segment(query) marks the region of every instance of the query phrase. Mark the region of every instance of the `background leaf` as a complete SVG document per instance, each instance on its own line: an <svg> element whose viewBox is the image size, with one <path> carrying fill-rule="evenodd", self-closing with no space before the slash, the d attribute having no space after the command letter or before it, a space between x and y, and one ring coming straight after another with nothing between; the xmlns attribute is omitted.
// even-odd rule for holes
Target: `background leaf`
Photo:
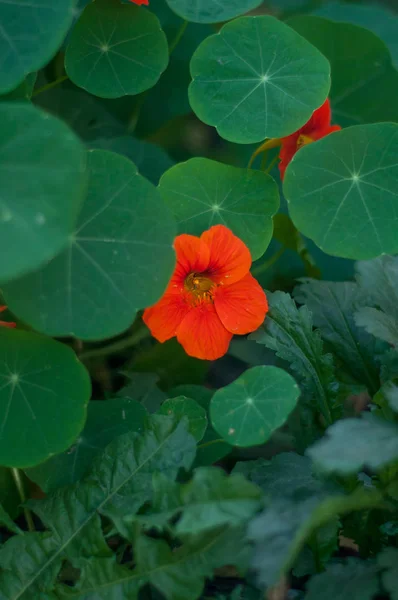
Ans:
<svg viewBox="0 0 398 600"><path fill-rule="evenodd" d="M210 0L199 0L193 3L189 0L167 0L169 7L185 20L201 23L214 23L227 21L245 13L255 8L261 4L261 0L221 0L217 2L213 2Z"/></svg>
<svg viewBox="0 0 398 600"><path fill-rule="evenodd" d="M192 82L189 89L189 97L192 108L199 118L207 124L215 126L221 137L233 142L245 144L259 142L268 137L282 137L294 132L308 120L314 110L325 101L330 85L329 63L314 47L283 23L269 16L238 18L223 27L217 35L208 37L198 48L192 58L191 65Z"/></svg>
<svg viewBox="0 0 398 600"><path fill-rule="evenodd" d="M65 345L35 334L17 330L8 330L3 328L0 332L0 360L1 366L0 402L2 417L0 428L0 464L12 467L25 467L34 465L67 448L74 440L83 428L86 416L86 407L91 391L89 376L83 365L78 362L73 351Z"/></svg>
<svg viewBox="0 0 398 600"><path fill-rule="evenodd" d="M99 150L89 152L89 191L69 247L42 269L5 287L4 291L8 304L16 314L38 330L53 336L73 335L82 339L101 339L122 333L132 322L136 311L155 302L163 292L171 275L174 264L174 252L172 246L175 232L173 219L162 203L155 187L137 173L135 165L120 155Z"/></svg>
<svg viewBox="0 0 398 600"><path fill-rule="evenodd" d="M348 558L344 564L331 564L324 573L320 573L311 578L307 586L307 592L305 600L335 600L372 600L380 591L380 586L378 578L378 567L371 561L360 561L354 558Z"/></svg>
<svg viewBox="0 0 398 600"><path fill-rule="evenodd" d="M240 169L203 158L194 158L186 162L178 164L165 172L158 186L165 202L173 213L178 225L179 233L198 235L213 225L222 224L229 228L248 246L254 260L263 255L271 240L273 228L272 217L279 208L279 196L276 184L272 178L266 174L255 170Z"/></svg>
<svg viewBox="0 0 398 600"><path fill-rule="evenodd" d="M206 412L195 400L182 396L180 396L164 401L159 411L159 414L172 415L176 418L181 418L186 417L188 420L188 430L195 439L196 441L200 441L203 437L207 427L207 419Z"/></svg>
<svg viewBox="0 0 398 600"><path fill-rule="evenodd" d="M84 173L85 161L85 153L84 148L78 139L64 123L27 104L4 103L0 103L0 129L2 133L0 144L0 186L1 190L0 209L0 253L7 258L0 263L0 281L5 281L35 269L51 258L65 246L74 225L83 196L86 178Z"/></svg>

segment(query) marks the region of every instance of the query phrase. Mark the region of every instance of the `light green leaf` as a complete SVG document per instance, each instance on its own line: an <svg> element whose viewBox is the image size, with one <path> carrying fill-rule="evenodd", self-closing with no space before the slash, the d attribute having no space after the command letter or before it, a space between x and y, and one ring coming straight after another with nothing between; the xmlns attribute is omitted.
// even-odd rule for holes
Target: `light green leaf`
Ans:
<svg viewBox="0 0 398 600"><path fill-rule="evenodd" d="M71 34L65 57L65 69L72 82L91 93L104 98L113 98L141 93L155 85L168 63L168 48L166 36L161 29L158 19L151 12L139 7L106 0L97 0L85 8Z"/></svg>
<svg viewBox="0 0 398 600"><path fill-rule="evenodd" d="M72 22L75 0L3 0L0 4L0 55L2 59L0 81L0 93L5 93L14 89L24 78L27 74L45 66L59 48Z"/></svg>
<svg viewBox="0 0 398 600"><path fill-rule="evenodd" d="M158 412L164 415L173 415L176 419L180 419L184 417L188 418L188 430L195 439L196 441L200 441L204 436L207 426L207 417L205 409L199 405L196 401L183 396L179 396L165 401Z"/></svg>
<svg viewBox="0 0 398 600"><path fill-rule="evenodd" d="M35 334L17 330L9 330L2 328L0 332L0 403L2 417L0 427L0 464L12 467L23 467L32 466L45 460L52 455L67 449L83 428L86 416L86 407L91 391L89 375L70 348L58 342Z"/></svg>
<svg viewBox="0 0 398 600"><path fill-rule="evenodd" d="M275 181L268 175L260 171L242 169L203 158L194 158L179 164L165 172L159 184L160 191L165 202L175 216L180 233L198 235L213 225L222 224L232 230L248 247L254 260L263 255L269 244L272 237L273 226L272 217L279 208L279 193Z"/></svg>
<svg viewBox="0 0 398 600"><path fill-rule="evenodd" d="M145 179L138 174L135 165L120 155L100 150L88 152L90 177L88 194L69 246L51 262L42 269L3 288L10 307L17 315L36 329L52 336L73 335L82 339L102 339L116 335L126 329L131 323L137 310L155 302L163 292L172 273L175 260L172 245L175 233L173 219L163 204L156 189Z"/></svg>
<svg viewBox="0 0 398 600"><path fill-rule="evenodd" d="M245 144L261 141L265 138L286 136L300 128L310 117L313 111L321 105L328 95L330 84L329 62L309 43L286 25L270 16L238 18L224 26L219 33L206 39L199 47L192 58L191 65L192 82L189 89L189 97L192 108L199 118L207 124L215 126L222 137L230 141Z"/></svg>
<svg viewBox="0 0 398 600"><path fill-rule="evenodd" d="M146 415L146 410L139 402L125 398L114 398L106 401L94 401L89 403L85 428L72 446L67 451L55 456L35 467L25 470L26 475L40 487L43 491L47 493L63 486L69 485L81 479L91 466L98 453L117 437L131 431L142 431Z"/></svg>
<svg viewBox="0 0 398 600"><path fill-rule="evenodd" d="M185 20L200 23L215 23L228 21L234 18L252 10L261 4L261 0L220 0L216 2L209 0L197 0L193 3L192 0L166 0L172 10Z"/></svg>
<svg viewBox="0 0 398 600"><path fill-rule="evenodd" d="M366 305L367 299L360 287L355 282L332 282L311 280L305 279L295 291L295 297L298 302L305 304L311 312L314 324L320 331L323 338L332 346L333 350L342 362L345 369L360 382L365 384L372 395L378 390L379 386L377 355L385 348L372 336L356 325L354 318L354 313L357 308Z"/></svg>
<svg viewBox="0 0 398 600"><path fill-rule="evenodd" d="M326 472L338 473L345 475L357 472L366 466L371 469L376 471L392 462L398 460L398 427L394 424L381 419L372 415L365 417L344 419L333 424L327 431L326 436L313 444L308 450L308 454L313 460L318 465Z"/></svg>
<svg viewBox="0 0 398 600"><path fill-rule="evenodd" d="M1 132L0 155L0 251L3 258L0 267L0 281L4 282L37 268L46 261L54 257L66 244L74 225L84 192L86 179L84 171L85 163L85 153L83 145L64 123L26 103L0 103L0 128Z"/></svg>
<svg viewBox="0 0 398 600"><path fill-rule="evenodd" d="M349 557L344 564L333 564L329 565L324 573L320 573L311 578L307 586L307 592L305 600L343 600L372 600L381 591L378 576L379 567L372 561L361 561L355 558Z"/></svg>
<svg viewBox="0 0 398 600"><path fill-rule="evenodd" d="M398 123L379 123L352 127L331 134L313 144L308 144L295 154L286 171L283 189L288 202L290 215L296 227L305 235L313 240L324 252L345 258L358 259L369 259L381 254L398 252L398 240L396 234L396 215L398 208L398 166L396 159L398 148Z"/></svg>
<svg viewBox="0 0 398 600"><path fill-rule="evenodd" d="M284 424L296 404L300 393L298 386L292 377L285 371L272 366L258 366L248 370L231 384L216 391L210 403L210 415L212 423L217 432L230 444L238 446L252 446L264 443L270 438L273 432Z"/></svg>

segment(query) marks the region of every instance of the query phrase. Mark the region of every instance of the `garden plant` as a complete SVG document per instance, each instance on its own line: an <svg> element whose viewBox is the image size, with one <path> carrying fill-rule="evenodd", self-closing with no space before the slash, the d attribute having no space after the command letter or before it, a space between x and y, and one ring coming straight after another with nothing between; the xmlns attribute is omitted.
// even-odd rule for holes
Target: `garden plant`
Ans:
<svg viewBox="0 0 398 600"><path fill-rule="evenodd" d="M308 0L38 0L0 0L0 600L398 600L398 19L397 4Z"/></svg>

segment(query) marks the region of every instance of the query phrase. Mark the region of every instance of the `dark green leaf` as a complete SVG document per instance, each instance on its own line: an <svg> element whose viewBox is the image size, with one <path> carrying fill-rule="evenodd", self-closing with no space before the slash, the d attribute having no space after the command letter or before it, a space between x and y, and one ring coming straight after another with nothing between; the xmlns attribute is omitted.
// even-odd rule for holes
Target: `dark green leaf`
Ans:
<svg viewBox="0 0 398 600"><path fill-rule="evenodd" d="M105 401L89 402L86 425L81 434L73 445L65 452L57 455L43 463L33 468L25 470L29 478L38 484L43 491L47 493L66 485L71 484L81 479L90 467L98 453L117 437L130 431L142 431L146 415L146 410L139 402L125 398L116 398Z"/></svg>
<svg viewBox="0 0 398 600"><path fill-rule="evenodd" d="M307 121L314 110L322 104L329 92L330 82L329 63L313 46L283 23L270 16L238 18L224 26L218 34L207 38L199 47L191 60L191 72L193 79L189 89L189 97L192 108L199 118L207 124L215 126L222 137L230 141L247 144L261 141L267 137L282 137L295 131Z"/></svg>
<svg viewBox="0 0 398 600"><path fill-rule="evenodd" d="M237 446L252 446L264 443L270 438L273 432L284 424L297 402L300 392L295 380L285 371L272 366L258 366L248 370L231 384L216 391L210 403L210 415L213 426L227 442Z"/></svg>
<svg viewBox="0 0 398 600"><path fill-rule="evenodd" d="M210 401L215 391L203 386L191 384L182 384L175 387L168 391L168 394L170 398L181 396L185 396L193 399L199 404L207 411L209 407Z"/></svg>
<svg viewBox="0 0 398 600"><path fill-rule="evenodd" d="M331 134L313 144L308 144L297 152L287 169L284 181L284 192L288 202L290 215L296 227L305 235L311 238L324 252L345 258L368 259L382 254L398 252L398 243L395 224L398 205L398 165L395 160L398 149L398 125L391 122L351 127Z"/></svg>
<svg viewBox="0 0 398 600"><path fill-rule="evenodd" d="M304 600L348 600L372 600L380 591L380 587L378 577L378 567L371 561L363 561L353 558L348 558L346 562L342 564L333 564L328 566L327 570L323 573L318 574L311 578L307 586L307 593Z"/></svg>
<svg viewBox="0 0 398 600"><path fill-rule="evenodd" d="M196 458L193 467L213 465L232 452L233 447L225 442L213 428L209 425L201 442L198 446Z"/></svg>
<svg viewBox="0 0 398 600"><path fill-rule="evenodd" d="M391 600L398 600L398 550L395 548L386 548L378 557L378 563L381 568L385 568L386 570L382 575L382 580L384 588L390 593Z"/></svg>
<svg viewBox="0 0 398 600"><path fill-rule="evenodd" d="M78 220L76 229L66 250L42 269L9 285L4 289L8 304L17 315L36 329L53 336L63 336L71 334L82 339L101 339L121 333L130 325L137 310L155 302L163 292L171 275L175 262L172 244L175 232L173 219L162 203L157 191L149 182L139 175L133 163L118 154L98 150L89 152L90 183L88 195Z"/></svg>
<svg viewBox="0 0 398 600"><path fill-rule="evenodd" d="M164 401L159 411L159 414L170 415L177 419L181 419L185 416L188 420L188 427L189 431L196 441L200 441L203 437L207 427L207 417L205 409L199 405L196 401L182 396L181 396Z"/></svg>
<svg viewBox="0 0 398 600"><path fill-rule="evenodd" d="M5 527L10 531L17 534L21 534L22 532L19 528L13 521L2 505L0 503L0 525Z"/></svg>
<svg viewBox="0 0 398 600"><path fill-rule="evenodd" d="M126 386L119 391L117 395L122 397L126 397L133 400L139 401L149 413L154 413L158 411L163 401L167 399L167 395L159 389L157 385L159 378L156 374L152 373L128 372L124 373L129 380Z"/></svg>
<svg viewBox="0 0 398 600"><path fill-rule="evenodd" d="M46 261L54 257L66 244L75 222L83 198L86 178L84 173L85 161L84 147L66 125L56 119L26 103L5 103L0 103L1 156L0 165L0 252L6 258L0 263L0 281L6 281L37 268Z"/></svg>
<svg viewBox="0 0 398 600"><path fill-rule="evenodd" d="M158 185L163 198L175 216L179 229L179 233L198 235L213 225L222 224L232 230L248 247L254 260L263 255L271 240L273 228L272 217L279 208L279 193L275 181L268 175L260 171L241 169L203 158L195 158L179 164L166 171Z"/></svg>
<svg viewBox="0 0 398 600"><path fill-rule="evenodd" d="M200 23L214 23L228 21L249 11L255 8L261 4L261 0L220 0L216 2L207 0L197 0L195 3L190 0L167 0L168 4L172 10L185 20Z"/></svg>
<svg viewBox="0 0 398 600"><path fill-rule="evenodd" d="M166 37L160 27L158 19L149 11L130 4L126 5L119 2L106 0L98 0L88 5L80 17L72 32L65 56L65 68L68 75L75 84L98 96L105 98L115 98L126 95L133 95L144 91L155 85L168 63L168 47Z"/></svg>
<svg viewBox="0 0 398 600"><path fill-rule="evenodd" d="M0 374L0 405L2 415L0 445L0 464L14 467L25 467L37 464L54 454L63 451L72 443L83 428L86 416L86 407L91 391L89 375L72 350L63 344L35 334L17 330L9 330L2 328L0 332L0 362L2 366Z"/></svg>
<svg viewBox="0 0 398 600"><path fill-rule="evenodd" d="M28 74L19 86L7 94L0 96L0 101L9 101L13 100L24 101L30 100L36 80L37 75L36 71L32 73Z"/></svg>

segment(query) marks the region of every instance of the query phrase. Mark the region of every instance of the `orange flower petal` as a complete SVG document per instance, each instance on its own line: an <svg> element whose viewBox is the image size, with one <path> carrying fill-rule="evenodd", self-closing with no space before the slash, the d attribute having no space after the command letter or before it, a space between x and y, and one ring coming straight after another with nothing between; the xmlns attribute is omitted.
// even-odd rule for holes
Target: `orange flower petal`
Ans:
<svg viewBox="0 0 398 600"><path fill-rule="evenodd" d="M170 284L178 282L181 284L190 273L200 273L207 270L210 258L210 252L208 246L198 237L186 234L183 234L176 237L174 243L174 247L176 251L177 261L177 265Z"/></svg>
<svg viewBox="0 0 398 600"><path fill-rule="evenodd" d="M188 355L201 359L208 360L215 360L221 357L227 352L232 335L222 324L217 314L213 303L201 303L190 311L183 320L177 332L177 339Z"/></svg>
<svg viewBox="0 0 398 600"><path fill-rule="evenodd" d="M207 272L212 280L216 282L228 285L236 282L243 278L248 272L252 262L250 252L246 245L226 227L222 225L217 225L212 227L201 235L201 239L208 247L210 251L210 259Z"/></svg>
<svg viewBox="0 0 398 600"><path fill-rule="evenodd" d="M268 311L268 305L266 296L263 290L255 278L249 272L242 280L230 286L219 287L216 292L214 300L216 311L222 323L227 330L234 334L238 334L242 335L254 331L263 323L265 316Z"/></svg>
<svg viewBox="0 0 398 600"><path fill-rule="evenodd" d="M184 295L176 294L165 294L156 304L144 310L143 320L146 325L150 329L151 333L158 341L163 342L173 337L177 334L177 330L184 318L192 308L186 301Z"/></svg>

